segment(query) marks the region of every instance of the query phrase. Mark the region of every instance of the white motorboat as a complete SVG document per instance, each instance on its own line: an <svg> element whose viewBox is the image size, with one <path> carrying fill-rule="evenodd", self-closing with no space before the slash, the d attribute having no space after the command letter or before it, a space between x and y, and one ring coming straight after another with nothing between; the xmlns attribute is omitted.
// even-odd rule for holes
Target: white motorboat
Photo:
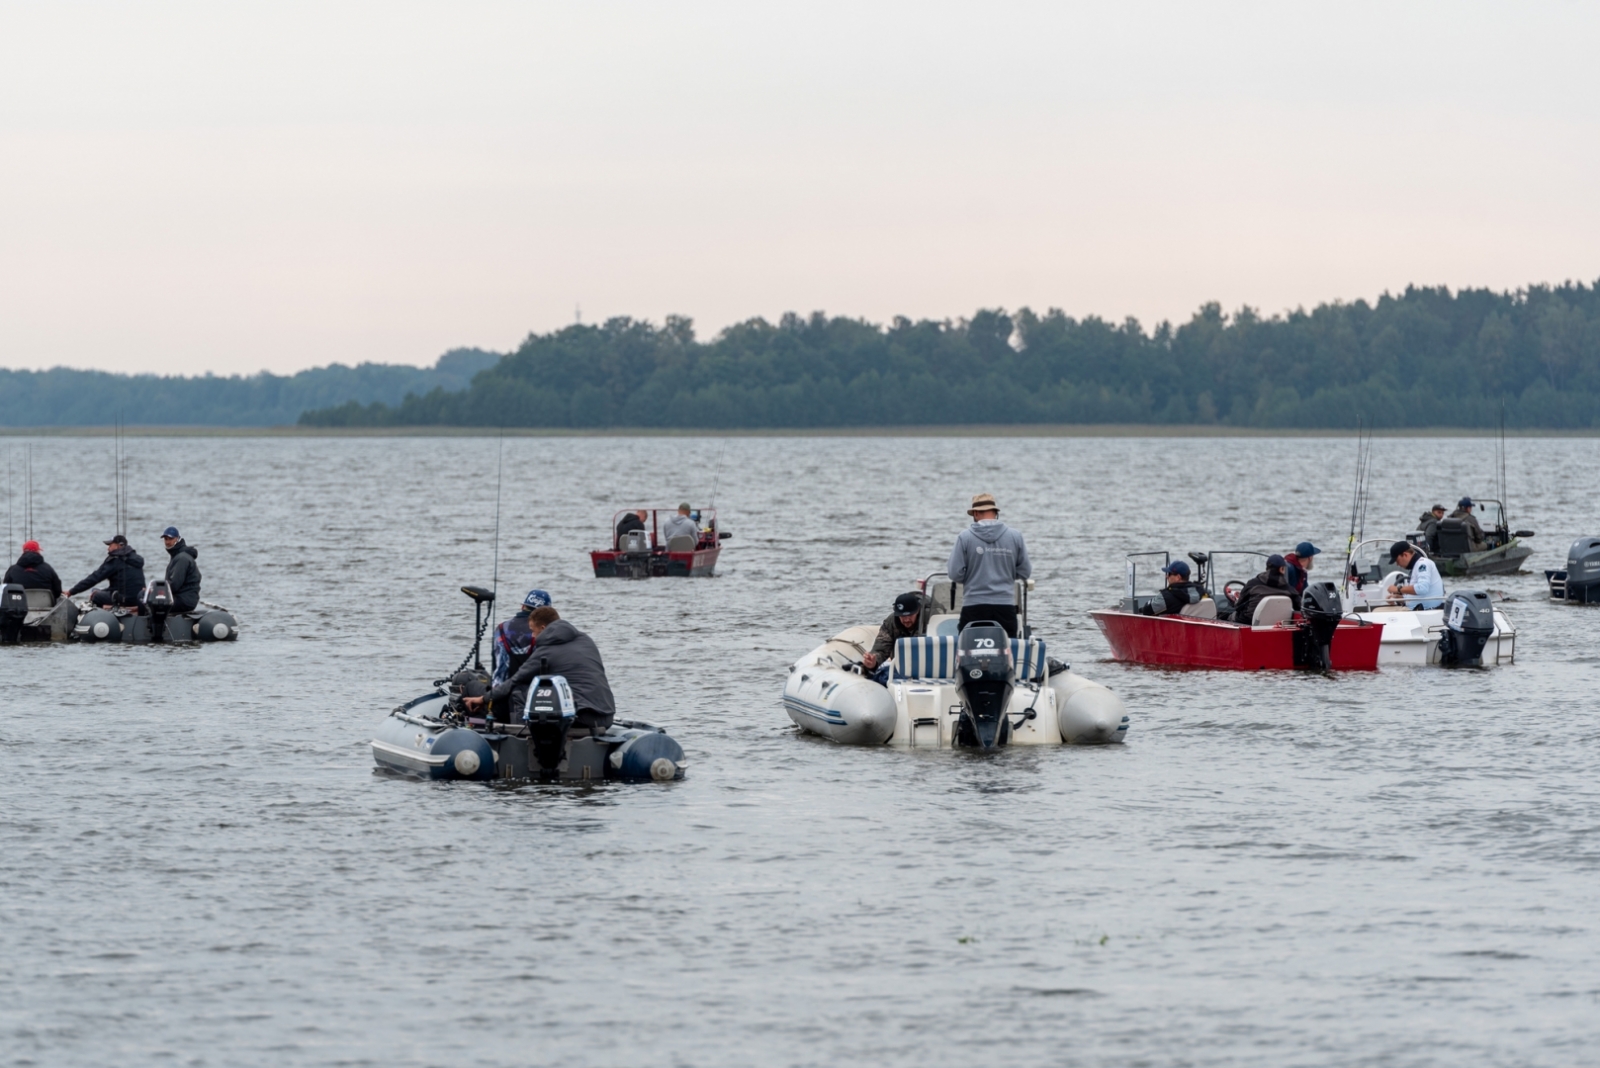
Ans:
<svg viewBox="0 0 1600 1068"><path fill-rule="evenodd" d="M1357 544L1347 555L1343 577L1342 596L1347 616L1383 624L1378 663L1382 666L1494 666L1515 663L1516 628L1485 590L1460 590L1447 593L1440 608L1418 609L1415 596L1396 597L1387 592L1389 586L1404 585L1408 577L1404 571L1386 571L1388 541L1368 540Z"/></svg>
<svg viewBox="0 0 1600 1068"><path fill-rule="evenodd" d="M1102 744L1122 742L1130 725L1124 704L1114 692L1071 671L1068 666L1048 658L1045 642L1035 637L1010 638L999 625L974 622L958 633L961 588L940 573L924 580L923 636L898 640L884 684L874 680L862 663L878 632L875 623L848 627L797 660L791 667L783 689L783 706L800 729L843 744L992 749L1007 745ZM1026 594L1032 583L1018 583L1021 632L1028 635Z"/></svg>

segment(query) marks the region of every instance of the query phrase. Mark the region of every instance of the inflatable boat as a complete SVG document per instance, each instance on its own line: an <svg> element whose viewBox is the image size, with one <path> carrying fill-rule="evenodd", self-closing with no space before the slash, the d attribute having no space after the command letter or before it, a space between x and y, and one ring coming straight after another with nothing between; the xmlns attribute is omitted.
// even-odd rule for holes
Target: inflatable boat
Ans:
<svg viewBox="0 0 1600 1068"><path fill-rule="evenodd" d="M1116 607L1088 613L1109 643L1114 659L1153 666L1253 671L1262 669L1373 670L1378 666L1381 629L1359 619L1344 619L1340 595L1333 583L1308 583L1301 612L1296 614L1289 596L1262 597L1247 620L1234 619L1234 606L1247 579L1264 569L1267 553L1239 550L1188 553L1197 567L1195 583L1202 595L1176 615L1146 615L1142 610L1158 601L1171 554L1161 551L1131 554L1126 561L1124 596Z"/></svg>
<svg viewBox="0 0 1600 1068"><path fill-rule="evenodd" d="M1510 621L1485 590L1459 590L1447 593L1440 608L1418 609L1416 597L1390 595L1387 587L1407 584L1405 571L1389 571L1388 541L1368 540L1357 545L1347 554L1342 589L1349 619L1364 620L1382 628L1378 663L1388 666L1449 666L1488 667L1514 663L1517 631Z"/></svg>
<svg viewBox="0 0 1600 1068"><path fill-rule="evenodd" d="M75 604L76 621L69 633L72 640L91 643L158 644L175 643L231 641L238 639L239 626L234 616L225 608L202 601L192 611L173 612L173 601L169 585L164 579L151 581L143 593L138 607L100 607L87 603Z"/></svg>
<svg viewBox="0 0 1600 1068"><path fill-rule="evenodd" d="M684 779L686 765L682 747L661 727L642 721L617 720L603 733L576 738L572 729L576 713L570 689L562 676L539 676L530 681L524 705L505 720L467 711L464 700L487 692L489 679L478 658L494 595L479 587L462 587L478 606L477 638L468 659L476 663L434 683L434 689L394 708L378 727L370 744L376 765L385 771L410 777L437 780L530 780L542 782L584 782L608 780L666 782Z"/></svg>
<svg viewBox="0 0 1600 1068"><path fill-rule="evenodd" d="M783 687L783 706L799 729L843 744L992 749L1018 745L1121 743L1130 725L1122 700L1108 688L1073 673L1067 665L1048 658L1045 642L1034 637L1012 638L997 624L974 622L958 632L961 588L941 573L924 579L923 636L898 639L883 682L876 681L862 663L877 634L876 625L849 626L792 664ZM1021 631L1027 635L1027 598L1032 582L1018 584Z"/></svg>

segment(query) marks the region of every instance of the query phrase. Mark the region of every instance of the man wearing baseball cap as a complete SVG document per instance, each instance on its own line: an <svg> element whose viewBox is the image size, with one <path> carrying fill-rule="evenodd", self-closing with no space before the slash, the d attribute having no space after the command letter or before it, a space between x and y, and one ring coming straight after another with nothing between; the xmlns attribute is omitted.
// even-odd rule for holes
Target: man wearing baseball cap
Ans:
<svg viewBox="0 0 1600 1068"><path fill-rule="evenodd" d="M1282 555L1274 554L1267 557L1265 570L1247 582L1240 594L1234 610L1234 621L1246 625L1252 624L1255 609L1261 601L1270 596L1289 596L1294 611L1299 612L1301 605L1300 593L1290 586L1285 573L1286 561Z"/></svg>
<svg viewBox="0 0 1600 1068"><path fill-rule="evenodd" d="M27 589L45 589L51 592L53 602L59 600L62 594L62 583L56 571L44 560L38 542L31 539L23 543L22 552L15 564L8 568L3 577L4 584L18 584Z"/></svg>
<svg viewBox="0 0 1600 1068"><path fill-rule="evenodd" d="M1199 587L1190 581L1191 570L1187 562L1180 560L1169 563L1162 571L1167 576L1166 585L1161 592L1162 601L1159 606L1155 601L1147 604L1140 609L1141 614L1154 616L1163 615L1178 615L1188 606L1199 603L1204 593Z"/></svg>
<svg viewBox="0 0 1600 1068"><path fill-rule="evenodd" d="M169 556L166 575L173 597L175 611L181 613L193 611L199 601L201 582L201 575L197 562L198 550L184 541L176 527L170 526L162 533L162 539Z"/></svg>
<svg viewBox="0 0 1600 1068"><path fill-rule="evenodd" d="M1435 565L1414 546L1404 541L1398 541L1391 546L1390 555L1395 565L1410 572L1409 582L1402 581L1388 587L1386 591L1396 599L1409 604L1415 610L1435 609L1442 607L1444 594L1442 579Z"/></svg>
<svg viewBox="0 0 1600 1068"><path fill-rule="evenodd" d="M964 586L959 628L975 621L990 621L1000 624L1013 637L1019 637L1014 583L1031 577L1031 566L1022 535L999 520L999 509L993 494L981 493L973 497L968 513L973 521L957 538L947 565L947 576Z"/></svg>
<svg viewBox="0 0 1600 1068"><path fill-rule="evenodd" d="M73 596L96 585L102 581L108 581L107 589L94 591L90 602L98 607L123 606L137 606L146 583L143 558L129 546L125 535L119 533L104 542L107 547L106 559L97 570L67 591L67 596Z"/></svg>
<svg viewBox="0 0 1600 1068"><path fill-rule="evenodd" d="M881 626L871 650L863 656L863 665L870 671L875 672L874 678L880 682L887 682L883 670L885 665L893 656L896 642L901 638L921 636L924 628L922 618L923 595L915 590L900 595L896 598L891 615L886 618Z"/></svg>
<svg viewBox="0 0 1600 1068"><path fill-rule="evenodd" d="M1314 556L1319 554L1320 550L1308 541L1301 541L1293 551L1284 555L1286 566L1286 576L1290 585L1299 593L1303 594L1308 580L1308 572L1312 569Z"/></svg>
<svg viewBox="0 0 1600 1068"><path fill-rule="evenodd" d="M1481 526L1471 510L1476 506L1470 497L1463 497L1458 502L1457 508L1451 512L1449 518L1461 520L1465 524L1468 534L1470 551L1484 551L1488 546Z"/></svg>
<svg viewBox="0 0 1600 1068"><path fill-rule="evenodd" d="M528 591L524 598L520 609L514 616L497 626L491 644L491 656L493 664L492 682L496 686L509 678L528 658L535 641L529 622L529 615L537 609L551 606L553 600L545 590L535 588Z"/></svg>

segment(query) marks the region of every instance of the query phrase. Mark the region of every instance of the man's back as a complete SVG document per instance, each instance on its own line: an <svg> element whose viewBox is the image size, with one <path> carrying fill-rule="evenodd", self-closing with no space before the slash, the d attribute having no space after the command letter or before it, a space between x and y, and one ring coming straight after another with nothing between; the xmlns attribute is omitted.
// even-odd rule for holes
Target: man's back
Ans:
<svg viewBox="0 0 1600 1068"><path fill-rule="evenodd" d="M952 580L964 584L963 604L1015 605L1015 581L1032 576L1023 536L998 519L973 522L956 539L946 570Z"/></svg>

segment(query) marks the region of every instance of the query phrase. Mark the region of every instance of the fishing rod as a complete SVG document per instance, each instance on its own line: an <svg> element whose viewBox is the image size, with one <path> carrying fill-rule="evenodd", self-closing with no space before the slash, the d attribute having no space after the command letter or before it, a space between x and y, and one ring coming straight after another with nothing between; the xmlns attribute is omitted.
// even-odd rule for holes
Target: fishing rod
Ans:
<svg viewBox="0 0 1600 1068"><path fill-rule="evenodd" d="M34 536L33 511L32 453L32 445L30 442L25 448L25 460L26 472L25 525L26 529L25 536L26 540L32 540Z"/></svg>
<svg viewBox="0 0 1600 1068"><path fill-rule="evenodd" d="M724 438L719 456L715 474L713 491L711 496L710 509L714 511L717 492L720 485L720 472L726 451L726 438Z"/></svg>
<svg viewBox="0 0 1600 1068"><path fill-rule="evenodd" d="M504 431L501 427L499 438L497 462L497 480L493 567L492 593L497 596L498 588L498 563L500 532L503 474Z"/></svg>
<svg viewBox="0 0 1600 1068"><path fill-rule="evenodd" d="M1347 556L1360 541L1364 539L1364 528L1366 508L1366 484L1370 468L1371 439L1370 432L1363 433L1364 422L1362 417L1358 414L1357 441L1358 448L1355 486L1352 502L1350 529L1347 545Z"/></svg>

